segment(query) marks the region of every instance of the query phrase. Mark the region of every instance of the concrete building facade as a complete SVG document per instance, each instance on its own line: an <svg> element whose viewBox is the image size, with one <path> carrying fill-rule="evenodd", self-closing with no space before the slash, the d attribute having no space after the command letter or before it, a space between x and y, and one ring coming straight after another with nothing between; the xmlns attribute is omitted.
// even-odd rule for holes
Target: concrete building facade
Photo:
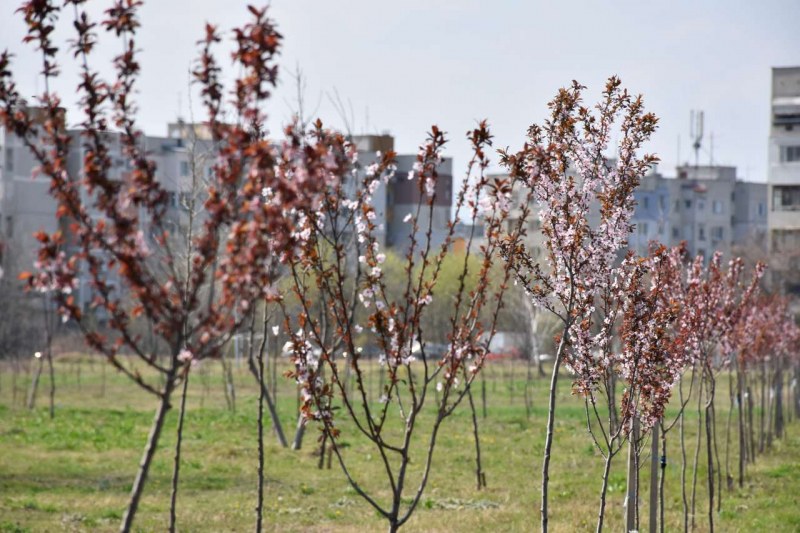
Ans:
<svg viewBox="0 0 800 533"><path fill-rule="evenodd" d="M394 249L400 254L404 254L411 241L411 224L405 221L406 215L415 214L421 198L422 202L417 222L418 228L415 238L418 245L425 242L428 225L431 220L431 245L438 248L447 236L453 201L453 158L445 157L438 169L439 176L436 183L433 208L429 209L426 204L427 199L420 197L419 181L407 179L416 161L416 155L398 154L396 158L396 172L388 184L381 183L373 196L373 204L376 210L379 242L383 247ZM394 150L394 139L389 135L374 135L355 136L353 140L359 151L359 162L363 169L376 160L376 152Z"/></svg>
<svg viewBox="0 0 800 533"><path fill-rule="evenodd" d="M655 167L646 175L634 193L636 205L631 221L634 227L627 246L639 255L647 255L652 240L674 247L685 241L691 256L702 255L707 258L717 250L729 257L739 248L746 246L757 248L750 253L760 258L766 257L765 237L767 228L766 183L738 181L735 167L717 166L686 166L677 168L677 177L664 177ZM535 210L529 218L527 239L533 259L538 260L546 250ZM512 210L509 223L513 225L519 217L519 191L515 190ZM590 212L590 223L596 214Z"/></svg>
<svg viewBox="0 0 800 533"><path fill-rule="evenodd" d="M780 67L772 69L770 128L768 147L768 166L767 175L769 207L769 242L771 265L771 275L777 289L796 294L800 293L800 67Z"/></svg>
<svg viewBox="0 0 800 533"><path fill-rule="evenodd" d="M60 228L56 215L57 205L49 193L50 181L48 177L34 175L38 164L21 139L0 127L0 258L0 266L11 275L33 268L39 246L33 234L39 231L53 232ZM179 122L167 125L167 136L141 136L141 148L155 165L157 179L167 191L169 201L166 220L160 221L177 241L185 234L189 210L194 204L195 222L202 219L204 181L211 175L214 158L214 148L207 128L202 125ZM379 243L384 247L397 249L403 255L411 239L411 224L404 221L406 215L416 212L420 194L416 181L406 179L416 160L416 155L398 155L396 175L386 185L382 182L372 197L376 211ZM417 244L424 242L429 219L432 218L432 245L437 248L447 235L453 193L452 159L446 157L440 166L433 209L427 209L424 198L418 221ZM376 160L376 152L394 150L394 140L389 134L353 138L359 150L359 162L362 170ZM131 170L129 160L122 152L121 136L117 133L110 132L105 135L111 161L110 178L124 181L126 174ZM80 130L67 130L71 140L68 168L71 175L80 179L84 154ZM87 282L82 284L76 294L80 302L91 302L91 290ZM154 222L142 218L143 228ZM102 213L89 211L95 218L102 218Z"/></svg>
<svg viewBox="0 0 800 533"><path fill-rule="evenodd" d="M54 215L57 208L56 203L49 194L50 181L47 177L34 174L38 164L21 138L0 125L0 244L0 267L12 276L23 270L30 270L37 255L38 244L33 234L42 230L52 233L60 228ZM31 116L36 122L38 111L32 110ZM43 120L44 116L38 118Z"/></svg>

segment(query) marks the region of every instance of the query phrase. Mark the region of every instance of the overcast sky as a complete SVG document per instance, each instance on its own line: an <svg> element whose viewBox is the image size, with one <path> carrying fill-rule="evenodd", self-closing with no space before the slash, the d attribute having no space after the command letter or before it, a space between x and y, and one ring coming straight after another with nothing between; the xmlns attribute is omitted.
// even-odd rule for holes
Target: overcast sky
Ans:
<svg viewBox="0 0 800 533"><path fill-rule="evenodd" d="M692 108L705 110L706 136L700 163L709 162L712 131L714 162L738 166L740 176L757 181L765 180L771 66L800 65L800 0L660 0L484 1L460 0L370 1L272 0L272 11L286 40L280 62L284 74L272 108L273 128L291 117L297 85L288 74L299 66L307 79L306 108L331 125L342 126L343 120L330 101L337 93L344 103L355 133L392 132L399 152L413 152L433 122L449 133L456 170L463 168L469 153L463 134L479 119L487 117L496 137L496 146L520 146L529 123L541 121L556 90L575 79L588 86L587 101L594 101L608 75L617 74L631 91L644 94L647 107L660 117L660 127L648 148L662 157L661 171L673 176L679 148L682 161L690 160L689 115ZM142 27L139 36L143 74L139 83L140 125L149 134L165 135L167 122L189 114L188 75L206 20L228 29L247 20L246 2L213 0L149 0L141 13ZM21 90L29 96L42 89L35 55L21 40L24 29L13 0L0 0L0 49L8 48L17 55L14 68ZM57 87L71 112L77 80L75 64L68 61ZM119 50L119 43L105 43L95 58L105 63ZM71 36L68 25L59 34L61 40ZM104 6L109 3L97 0L89 4ZM69 123L79 122L74 111Z"/></svg>

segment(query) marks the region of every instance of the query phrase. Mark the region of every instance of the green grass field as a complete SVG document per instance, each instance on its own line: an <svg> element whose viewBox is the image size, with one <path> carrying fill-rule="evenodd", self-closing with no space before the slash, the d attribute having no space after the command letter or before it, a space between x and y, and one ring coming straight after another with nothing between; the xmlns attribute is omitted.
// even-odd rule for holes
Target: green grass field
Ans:
<svg viewBox="0 0 800 533"><path fill-rule="evenodd" d="M10 365L0 366L0 531L112 531L118 527L157 401L108 368L103 378L102 362L73 356L60 358L56 365L56 418L50 421L47 406L48 379L44 373L36 409L32 413L23 406L29 376L21 371L15 379ZM539 489L548 381L539 378L533 385L534 409L528 419L523 397L524 369L517 362L513 377L510 363L491 365L485 374L489 416L480 420L481 441L488 488L478 491L475 486L474 444L470 414L466 403L445 423L434 459L431 480L418 510L404 531L529 531L538 529ZM181 531L246 531L254 529L256 488L256 385L244 366L235 370L236 412L227 408L219 362L207 363L192 375L186 419L177 521ZM275 531L385 531L385 521L350 488L335 461L332 469L318 469L317 430L310 428L301 451L280 448L268 430L265 530ZM718 531L800 532L800 423L791 422L787 437L750 467L744 489L723 490L723 509L717 520ZM593 530L596 520L602 463L586 432L583 402L571 395L566 374L560 390L551 478L551 530L567 532ZM136 521L138 531L166 530L177 413L171 412ZM352 427L343 422L341 443L356 479L383 501L388 497L380 461L368 442L352 433ZM666 532L682 529L678 429L670 433L666 487ZM621 453L612 466L607 508L607 531L622 530L626 463ZM279 376L278 401L283 424L289 438L294 431L296 399L293 383ZM705 469L701 469L698 485L698 531L707 531ZM649 468L645 457L641 476L641 530L647 530ZM727 384L718 407L720 450L724 470L724 423L727 417ZM414 488L423 462L417 446L410 483ZM689 443L693 452L696 415L688 413ZM426 438L430 416L423 417L419 437ZM370 378L377 392L377 377Z"/></svg>

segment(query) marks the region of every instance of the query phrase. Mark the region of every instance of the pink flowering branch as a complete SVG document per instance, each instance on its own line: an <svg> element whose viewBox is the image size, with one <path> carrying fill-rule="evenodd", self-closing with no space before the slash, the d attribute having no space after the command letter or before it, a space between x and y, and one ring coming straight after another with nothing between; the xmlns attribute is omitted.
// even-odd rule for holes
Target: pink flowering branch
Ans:
<svg viewBox="0 0 800 533"><path fill-rule="evenodd" d="M329 177L276 169L280 162L294 161L292 140L277 145L265 137L263 108L276 81L277 69L274 63L282 39L264 10L250 7L252 21L234 31L235 43L232 59L241 71L231 92L235 124L220 121L226 107L224 86L211 48L221 40L214 27L208 26L195 76L200 86L217 157L204 198L204 209L197 230L181 249L168 229L167 191L157 177L155 163L145 154L136 122L135 83L140 73L135 40L140 2L133 0L114 1L100 24L90 20L82 0L70 0L75 37L70 47L80 66L79 98L84 114L79 137L67 131L64 111L49 84L59 73L52 34L64 9L49 1L25 2L20 9L29 29L25 40L40 49L45 90L38 98L39 109L27 106L14 85L9 52L0 55L0 121L24 141L40 165L39 174L50 179L52 195L58 203L59 232L37 234L41 245L35 272L23 275L32 289L51 292L65 320L72 320L83 330L88 344L102 354L116 368L160 400L121 530L130 530L174 389L187 378L191 363L216 356L250 313L250 302L274 296L272 261L295 247L298 216L312 210ZM90 65L100 28L122 42L122 52L113 59L114 78L106 82ZM134 327L144 320L169 351L166 360L157 356L158 345L144 341ZM72 293L84 279L94 294L88 307L81 306ZM116 172L111 163L112 149L117 145L130 171ZM107 317L109 333L98 330L89 317L99 313ZM70 165L69 157L79 141L82 158L78 169ZM156 381L138 371L133 361L139 361L162 378ZM302 154L323 161L326 154ZM180 257L187 257L187 268L182 271ZM134 358L121 356L122 349L134 354ZM170 528L175 528L173 511Z"/></svg>
<svg viewBox="0 0 800 533"><path fill-rule="evenodd" d="M594 113L582 104L582 86L575 82L569 89L562 89L550 104L551 116L542 126L534 125L529 128L527 144L517 153L504 152L502 162L508 170L513 186L521 190L518 228L524 228L533 211L526 205L534 200L547 251L544 263L539 263L528 249L521 230L499 236L497 241L516 278L536 305L552 312L561 319L563 327L558 339L549 397L549 412L542 473L541 525L544 532L548 529L548 487L554 423L556 390L559 368L563 362L578 375L575 386L580 390L592 390L602 378L602 369L595 365L593 353L604 341L604 334L593 334L592 321L596 300L614 278L611 274L616 265L618 252L624 247L631 229L630 218L634 207L633 191L649 167L658 159L650 155L639 156L638 151L656 128L656 117L644 112L642 97L632 97L621 85L617 78L611 78ZM619 130L622 139L615 148L616 162L609 161L606 155L614 128ZM599 220L593 220L592 209L599 209Z"/></svg>
<svg viewBox="0 0 800 533"><path fill-rule="evenodd" d="M483 364L494 330L509 274L507 269L501 287L491 287L492 260L497 252L495 244L476 246L471 236L467 242L447 338L450 344L442 353L432 353L426 322L447 253L451 253L456 225L463 217L474 226L483 216L489 232L497 232L505 216L497 209L481 210L478 192L488 184L486 150L492 139L484 122L469 135L474 150L465 179L457 194L455 213L441 245L434 242L434 208L437 195L443 194L440 172L445 133L433 126L426 143L421 146L409 178L417 184L417 203L405 221L410 229L402 285L396 293L389 290L383 266L386 257L377 238L378 224L372 197L380 186L390 186L394 177L394 153L379 154L378 160L363 170L356 165L335 170L342 176L342 187L330 190L317 213L309 215L303 230L303 244L291 261L294 297L301 303L297 316L286 315L285 323L295 364L294 376L302 391L302 411L307 421L317 421L350 485L397 531L413 514L426 487L439 430L444 420L459 406ZM347 456L338 444L340 429L336 417L346 416L375 449L382 461L391 501L382 503L366 482L349 469ZM378 403L371 401L366 384L367 363L361 350L367 345L376 348L385 383ZM431 427L421 428L419 414L430 401L432 387L437 389L435 404L436 415ZM420 478L408 504L404 504L412 464L420 464ZM420 438L428 441L421 461L412 459L412 444ZM356 287L358 306L352 308L347 287ZM345 144L342 151L355 161L354 147ZM324 335L326 321L336 326L331 335ZM466 277L475 276L475 286L467 290ZM315 298L324 300L328 305L315 309ZM355 385L348 388L348 374Z"/></svg>

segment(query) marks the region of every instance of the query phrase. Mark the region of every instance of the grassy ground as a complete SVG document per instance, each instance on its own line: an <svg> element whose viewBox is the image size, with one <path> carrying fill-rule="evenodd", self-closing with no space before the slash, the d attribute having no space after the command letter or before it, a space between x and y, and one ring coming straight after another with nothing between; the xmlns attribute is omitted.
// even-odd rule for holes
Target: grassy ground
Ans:
<svg viewBox="0 0 800 533"><path fill-rule="evenodd" d="M84 358L63 357L56 364L56 418L49 420L46 393L50 381L43 375L37 408L32 412L22 406L27 378L23 370L16 376L16 403L11 365L0 366L0 531L112 531L121 518L156 402L114 372ZM491 366L486 375L488 416L481 419L481 439L488 489L475 489L474 446L469 412L465 405L446 421L434 459L432 475L420 507L405 531L528 531L538 529L539 483L546 414L546 379L533 382L533 411L528 418L523 399L524 371L518 362L515 369L505 363ZM253 529L256 488L256 387L244 367L235 371L236 411L227 408L218 362L206 365L192 376L185 432L177 521L182 531L245 531ZM385 523L347 484L335 461L332 469L317 469L316 430L310 429L302 451L282 450L269 432L266 473L266 529L272 531L384 531ZM718 518L718 531L800 531L800 424L791 423L786 438L749 468L744 489L723 490L723 509ZM553 531L583 531L595 528L602 463L586 432L583 404L571 395L566 378L560 391L551 476L551 522ZM135 523L141 532L166 529L176 414L172 412ZM374 449L343 423L342 445L356 478L384 502L388 495L381 465ZM677 428L669 437L666 495L667 532L682 528L679 451ZM612 466L607 515L608 530L622 529L626 458L620 453ZM293 433L296 402L293 384L279 377L279 409L286 432ZM698 485L697 530L707 530L705 469L701 469ZM647 529L648 466L642 467L642 530ZM723 467L726 405L718 406ZM688 413L690 453L693 449L696 415ZM415 486L423 459L417 454L411 486ZM430 418L422 417L425 429Z"/></svg>

